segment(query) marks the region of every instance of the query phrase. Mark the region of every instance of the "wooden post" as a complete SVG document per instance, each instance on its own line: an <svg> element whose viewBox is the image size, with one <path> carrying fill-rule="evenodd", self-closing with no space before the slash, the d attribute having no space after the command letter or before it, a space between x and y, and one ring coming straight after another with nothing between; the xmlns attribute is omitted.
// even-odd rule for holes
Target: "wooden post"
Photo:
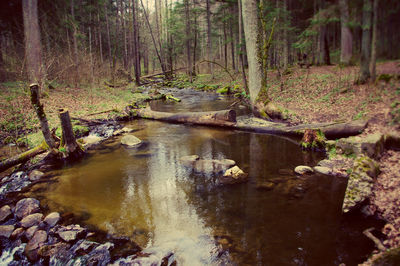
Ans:
<svg viewBox="0 0 400 266"><path fill-rule="evenodd" d="M72 126L68 110L66 109L59 109L59 117L61 122L62 134L62 142L64 145L66 149L68 155L67 156L72 159L77 159L81 158L84 154L84 152L79 146L77 143L74 135Z"/></svg>
<svg viewBox="0 0 400 266"><path fill-rule="evenodd" d="M55 148L55 142L51 135L51 133L49 129L48 122L44 111L43 104L40 103L39 92L39 85L36 83L34 83L30 85L31 97L31 102L34 108L39 119L42 132L45 140L50 149L50 150L54 148Z"/></svg>

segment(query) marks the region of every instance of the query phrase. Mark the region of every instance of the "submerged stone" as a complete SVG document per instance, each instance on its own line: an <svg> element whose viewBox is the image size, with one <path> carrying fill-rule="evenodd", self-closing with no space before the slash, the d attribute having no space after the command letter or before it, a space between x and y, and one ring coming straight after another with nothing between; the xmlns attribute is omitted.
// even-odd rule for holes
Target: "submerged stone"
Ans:
<svg viewBox="0 0 400 266"><path fill-rule="evenodd" d="M29 180L32 181L36 181L41 179L44 175L44 173L38 170L32 170L34 171L30 172L29 176Z"/></svg>
<svg viewBox="0 0 400 266"><path fill-rule="evenodd" d="M199 173L210 174L212 173L217 174L225 171L236 164L235 161L228 159L219 159L221 160L215 159L198 159L200 160L196 160L193 164L193 169L194 171Z"/></svg>
<svg viewBox="0 0 400 266"><path fill-rule="evenodd" d="M133 135L125 135L127 136L123 136L121 140L121 144L125 145L129 147L134 147L139 145L143 142L141 140Z"/></svg>
<svg viewBox="0 0 400 266"><path fill-rule="evenodd" d="M36 261L38 258L38 249L42 246L43 246L47 239L47 234L45 231L41 230L37 231L36 231L34 235L30 241L28 243L25 248L25 254L30 261Z"/></svg>

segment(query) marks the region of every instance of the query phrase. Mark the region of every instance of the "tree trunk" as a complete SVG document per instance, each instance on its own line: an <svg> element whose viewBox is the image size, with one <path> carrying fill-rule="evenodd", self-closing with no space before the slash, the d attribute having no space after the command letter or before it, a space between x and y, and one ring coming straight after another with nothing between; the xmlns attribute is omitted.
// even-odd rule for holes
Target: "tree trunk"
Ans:
<svg viewBox="0 0 400 266"><path fill-rule="evenodd" d="M84 154L84 152L78 144L77 144L73 130L70 118L69 113L67 109L59 109L59 117L61 122L62 134L62 144L60 144L60 146L64 145L67 153L68 160L69 159L75 160L81 158Z"/></svg>
<svg viewBox="0 0 400 266"><path fill-rule="evenodd" d="M238 0L238 17L239 23L238 27L239 35L240 57L239 55L242 72L242 77L246 93L249 94L249 92L246 75L245 70L245 43L243 40L243 36L242 9L242 5L241 0Z"/></svg>
<svg viewBox="0 0 400 266"><path fill-rule="evenodd" d="M283 68L286 70L288 68L289 54L289 44L288 27L290 26L290 22L288 18L288 6L287 1L289 0L284 0L283 5L284 14L283 15L284 24L283 33Z"/></svg>
<svg viewBox="0 0 400 266"><path fill-rule="evenodd" d="M133 42L133 52L134 64L135 80L136 86L140 84L140 63L139 56L140 58L139 51L139 46L138 31L137 16L136 18L137 10L137 6L136 4L137 0L132 0L132 14Z"/></svg>
<svg viewBox="0 0 400 266"><path fill-rule="evenodd" d="M40 34L40 30L38 16L37 4L37 0L22 0L23 14L24 29L25 41L25 53L27 65L27 70L30 83L35 83L42 84L44 76L44 70L42 62L42 52Z"/></svg>
<svg viewBox="0 0 400 266"><path fill-rule="evenodd" d="M49 129L48 123L44 109L43 104L40 103L39 92L39 85L36 83L34 83L30 85L31 97L31 102L33 106L38 118L40 122L41 129L45 140L47 144L50 149L55 148L55 142L53 138Z"/></svg>
<svg viewBox="0 0 400 266"><path fill-rule="evenodd" d="M190 48L191 44L191 34L190 19L190 15L189 0L184 0L185 10L185 14L186 34L186 42L187 62L187 72L189 76L190 82L192 82L192 68L193 68L192 64Z"/></svg>
<svg viewBox="0 0 400 266"><path fill-rule="evenodd" d="M352 33L348 25L349 21L349 15L348 0L339 0L339 4L341 17L341 44L340 63L344 65L349 65L352 55Z"/></svg>
<svg viewBox="0 0 400 266"><path fill-rule="evenodd" d="M107 33L108 50L109 68L110 73L112 76L112 53L111 42L110 31L110 27L109 22L107 9L106 2L104 2L104 9L106 21ZM74 0L70 0L72 1Z"/></svg>
<svg viewBox="0 0 400 266"><path fill-rule="evenodd" d="M360 70L361 71L360 78L360 83L366 83L370 77L370 73L369 69L370 65L371 47L371 22L372 0L364 0L363 4L362 33L361 67Z"/></svg>
<svg viewBox="0 0 400 266"><path fill-rule="evenodd" d="M143 0L139 0L141 1L141 3L145 17L152 39L155 50L161 66L163 72L165 77L167 77L166 74L165 66L164 65L162 59L158 50L155 38L152 31L150 23L148 18L147 13L144 7ZM155 67L153 63L153 72ZM154 64L154 61L153 62Z"/></svg>
<svg viewBox="0 0 400 266"><path fill-rule="evenodd" d="M376 63L377 51L376 53L377 47L377 34L378 14L378 6L379 0L374 0L373 9L373 20L372 39L372 45L370 69L371 69L371 77L372 81L375 81L376 77Z"/></svg>
<svg viewBox="0 0 400 266"><path fill-rule="evenodd" d="M256 101L259 92L262 86L262 65L259 59L259 48L257 43L258 37L258 27L259 29L258 20L258 9L256 0L242 0L242 12L244 29L246 44L246 48L249 67L249 90L251 103L254 105Z"/></svg>
<svg viewBox="0 0 400 266"><path fill-rule="evenodd" d="M211 18L210 4L210 0L206 0L206 9L207 15L206 13L207 25L207 58L209 61L213 61L212 52L212 46L211 27L211 21L210 16ZM208 65L209 71L212 75L213 73L213 65L210 63Z"/></svg>
<svg viewBox="0 0 400 266"><path fill-rule="evenodd" d="M74 0L72 0L70 1L71 11L71 16L73 32L72 36L73 44L73 51L74 71L75 71L74 76L75 86L79 85L78 84L79 78L79 64L77 36L77 27L75 19L75 13Z"/></svg>
<svg viewBox="0 0 400 266"><path fill-rule="evenodd" d="M99 48L100 59L100 63L103 64L104 60L103 59L103 53L102 40L101 27L101 23L100 19L99 8L97 11L97 15L98 31Z"/></svg>
<svg viewBox="0 0 400 266"><path fill-rule="evenodd" d="M228 65L228 59L227 46L228 46L227 42L227 38L226 23L227 22L223 21L223 34L224 40L223 38L224 44L224 65L226 69ZM224 17L225 15L225 11L223 11Z"/></svg>
<svg viewBox="0 0 400 266"><path fill-rule="evenodd" d="M234 46L235 47L233 31L233 19L231 19L231 24L229 28L230 35L231 41L231 49L232 65L232 69L236 71L235 56L235 50ZM233 11L231 8L232 13L233 15Z"/></svg>

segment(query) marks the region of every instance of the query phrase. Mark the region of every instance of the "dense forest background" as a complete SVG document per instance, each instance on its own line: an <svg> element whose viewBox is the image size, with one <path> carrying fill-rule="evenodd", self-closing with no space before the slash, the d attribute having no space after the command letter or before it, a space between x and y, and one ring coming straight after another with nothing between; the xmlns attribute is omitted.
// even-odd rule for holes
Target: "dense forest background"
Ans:
<svg viewBox="0 0 400 266"><path fill-rule="evenodd" d="M40 30L41 58L35 58L45 81L76 86L80 84L97 83L106 78L114 80L116 76L127 74L140 84L140 77L151 73L183 68L192 76L203 73L212 73L214 68L224 67L238 72L247 67L245 44L239 4L237 0L92 0L62 0L58 1L42 0L13 0L0 2L0 81L26 79L29 62L25 53L24 36L23 2L32 5L36 5ZM399 58L400 50L395 47L400 41L400 20L397 16L400 12L400 2L396 0L376 1L376 7L371 0L338 0L334 1L324 0L272 0L262 2L259 16L263 18L262 31L269 35L275 17L274 34L268 54L268 68L287 70L292 65L306 61L307 64L356 64L360 63L363 35L363 29L370 28L369 34L372 35L373 14L377 14L376 33L376 57L381 60ZM369 16L369 25L364 21ZM34 22L26 22L33 26Z"/></svg>

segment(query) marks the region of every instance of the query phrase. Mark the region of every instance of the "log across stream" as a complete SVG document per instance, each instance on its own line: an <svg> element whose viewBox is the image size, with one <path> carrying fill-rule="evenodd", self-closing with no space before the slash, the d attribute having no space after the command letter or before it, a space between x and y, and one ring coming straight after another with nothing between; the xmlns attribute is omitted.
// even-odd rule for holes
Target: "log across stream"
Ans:
<svg viewBox="0 0 400 266"><path fill-rule="evenodd" d="M366 121L337 122L329 123L303 124L294 126L290 126L284 123L267 121L251 117L242 118L237 120L235 110L230 109L226 110L202 112L187 112L175 113L154 111L149 107L135 110L132 113L134 117L164 121L168 122L189 124L210 126L225 127L240 130L287 136L302 136L302 135L306 129L319 129L324 133L327 138L331 139L356 135L362 132L367 125Z"/></svg>

